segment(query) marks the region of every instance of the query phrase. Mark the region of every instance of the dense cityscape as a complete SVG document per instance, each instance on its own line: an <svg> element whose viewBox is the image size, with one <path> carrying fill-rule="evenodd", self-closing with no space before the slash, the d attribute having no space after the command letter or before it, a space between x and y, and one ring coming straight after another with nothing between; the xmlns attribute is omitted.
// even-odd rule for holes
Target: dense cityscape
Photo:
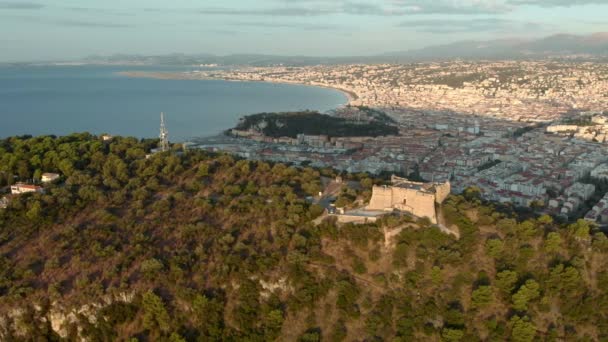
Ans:
<svg viewBox="0 0 608 342"><path fill-rule="evenodd" d="M593 184L607 180L606 117L604 110L608 107L608 70L604 64L546 61L535 62L469 63L461 62L405 66L396 65L251 68L218 72L201 71L172 77L206 78L311 84L341 89L349 94L350 104L336 110L334 116L371 121L370 108L386 113L397 122L400 132L397 136L339 138L327 136L308 136L297 139L267 137L262 134L240 132L236 135L247 139L212 138L203 140L202 148L231 151L246 158L310 164L316 167L332 167L349 172L392 173L411 175L426 181L450 181L454 192L459 193L472 186L479 188L486 199L526 207L532 206L543 207L544 212L571 218L582 217L600 224L608 223L608 211L594 194L604 190Z"/></svg>

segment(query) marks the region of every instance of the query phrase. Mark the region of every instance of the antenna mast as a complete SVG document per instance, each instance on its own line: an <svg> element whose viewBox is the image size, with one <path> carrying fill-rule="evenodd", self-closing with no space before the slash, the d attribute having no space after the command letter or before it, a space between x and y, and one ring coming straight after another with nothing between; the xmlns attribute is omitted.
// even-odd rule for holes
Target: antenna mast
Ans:
<svg viewBox="0 0 608 342"><path fill-rule="evenodd" d="M159 137L160 137L159 147L161 152L165 152L170 150L169 149L168 130L166 128L164 118L164 114L165 113L161 112L160 119L160 133Z"/></svg>

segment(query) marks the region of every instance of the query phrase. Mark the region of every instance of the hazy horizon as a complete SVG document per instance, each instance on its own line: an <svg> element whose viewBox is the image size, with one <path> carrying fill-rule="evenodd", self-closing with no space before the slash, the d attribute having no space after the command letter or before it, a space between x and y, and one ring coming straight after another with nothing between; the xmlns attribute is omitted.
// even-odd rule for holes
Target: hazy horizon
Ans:
<svg viewBox="0 0 608 342"><path fill-rule="evenodd" d="M174 53L227 55L232 54L258 54L292 56L366 56L420 48L466 40L531 39L559 33L586 34L607 30L603 16L608 12L608 0L565 1L561 0L469 0L465 1L379 0L346 1L342 0L264 0L253 3L241 0L208 3L186 0L170 3L157 0L135 0L126 2L114 0L81 2L74 0L0 1L0 43L4 47L0 62L56 60L73 60L92 55L134 54L161 55Z"/></svg>

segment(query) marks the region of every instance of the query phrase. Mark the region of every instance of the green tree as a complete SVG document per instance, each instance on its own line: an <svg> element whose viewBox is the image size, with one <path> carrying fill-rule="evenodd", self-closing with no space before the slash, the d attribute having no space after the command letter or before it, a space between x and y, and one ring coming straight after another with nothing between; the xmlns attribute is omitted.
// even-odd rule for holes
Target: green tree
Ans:
<svg viewBox="0 0 608 342"><path fill-rule="evenodd" d="M210 340L220 340L223 329L223 311L224 307L222 303L215 298L209 300L206 296L198 294L200 295L196 295L192 303L192 318L195 325L203 337Z"/></svg>
<svg viewBox="0 0 608 342"><path fill-rule="evenodd" d="M480 188L475 186L471 186L471 187L466 188L464 192L463 191L463 195L467 200L471 201L469 200L479 199L481 196L481 190Z"/></svg>
<svg viewBox="0 0 608 342"><path fill-rule="evenodd" d="M367 268L364 262L361 258L357 257L356 257L353 262L353 271L358 274L364 274L367 272Z"/></svg>
<svg viewBox="0 0 608 342"><path fill-rule="evenodd" d="M321 340L321 336L319 332L317 331L307 331L298 338L298 342L320 342Z"/></svg>
<svg viewBox="0 0 608 342"><path fill-rule="evenodd" d="M591 228L588 222L582 219L578 219L576 223L571 224L568 228L569 233L577 240L580 241L585 241L589 239L590 235L590 230Z"/></svg>
<svg viewBox="0 0 608 342"><path fill-rule="evenodd" d="M600 232L597 233L593 235L593 246L594 250L604 253L608 252L608 238L604 233Z"/></svg>
<svg viewBox="0 0 608 342"><path fill-rule="evenodd" d="M42 208L40 202L36 201L34 202L33 202L29 210L27 211L26 216L29 220L34 221L36 221L41 218Z"/></svg>
<svg viewBox="0 0 608 342"><path fill-rule="evenodd" d="M281 329L284 320L283 316L283 312L280 310L271 310L264 319L265 338L268 340L272 340L276 338Z"/></svg>
<svg viewBox="0 0 608 342"><path fill-rule="evenodd" d="M540 295L540 287L538 283L532 279L528 279L518 290L512 297L513 305L514 308L519 311L524 311L528 309L529 302L539 297Z"/></svg>
<svg viewBox="0 0 608 342"><path fill-rule="evenodd" d="M505 270L500 272L496 275L495 283L497 288L502 291L503 295L509 296L513 291L518 280L518 275L515 271L509 270Z"/></svg>
<svg viewBox="0 0 608 342"><path fill-rule="evenodd" d="M157 259L153 258L143 261L140 267L140 270L146 278L151 279L153 279L158 276L158 272L160 272L164 267L164 265Z"/></svg>
<svg viewBox="0 0 608 342"><path fill-rule="evenodd" d="M533 341L536 335L537 330L535 326L529 319L527 316L522 317L514 316L510 321L512 331L511 334L511 340L515 342L529 342Z"/></svg>
<svg viewBox="0 0 608 342"><path fill-rule="evenodd" d="M550 232L547 236L544 243L544 250L548 253L556 253L560 251L561 249L562 240L560 234L556 232Z"/></svg>
<svg viewBox="0 0 608 342"><path fill-rule="evenodd" d="M40 169L36 169L33 175L33 178L37 181L39 181L40 180L42 175L42 171Z"/></svg>
<svg viewBox="0 0 608 342"><path fill-rule="evenodd" d="M443 341L461 341L464 337L464 331L460 329L450 328L443 328L441 336Z"/></svg>
<svg viewBox="0 0 608 342"><path fill-rule="evenodd" d="M498 239L490 239L486 241L486 246L485 244L487 254L492 257L496 259L500 258L502 255L504 251L504 243L502 240Z"/></svg>
<svg viewBox="0 0 608 342"><path fill-rule="evenodd" d="M338 295L336 304L339 309L346 314L351 317L359 317L360 313L356 302L360 294L360 290L354 282L347 278L338 282Z"/></svg>
<svg viewBox="0 0 608 342"><path fill-rule="evenodd" d="M482 308L487 306L493 302L494 297L493 290L491 286L484 285L479 287L473 291L471 296L472 306L476 308Z"/></svg>
<svg viewBox="0 0 608 342"><path fill-rule="evenodd" d="M186 341L182 336L175 332L171 334L169 338L169 342L186 342Z"/></svg>
<svg viewBox="0 0 608 342"><path fill-rule="evenodd" d="M517 233L520 239L526 241L535 235L538 231L533 221L529 220L528 220L521 223L517 226Z"/></svg>
<svg viewBox="0 0 608 342"><path fill-rule="evenodd" d="M431 270L431 280L434 285L437 286L441 284L443 280L442 272L441 268L437 266L433 266Z"/></svg>
<svg viewBox="0 0 608 342"><path fill-rule="evenodd" d="M545 215L540 216L537 220L540 224L547 225L549 225L553 223L553 218L550 216L545 214Z"/></svg>
<svg viewBox="0 0 608 342"><path fill-rule="evenodd" d="M548 288L558 293L563 293L565 296L564 300L574 295L578 292L584 289L584 282L578 270L574 267L570 266L566 267L562 264L559 264L551 269L548 281Z"/></svg>
<svg viewBox="0 0 608 342"><path fill-rule="evenodd" d="M197 176L200 177L205 177L209 176L209 165L205 163L200 165L197 171Z"/></svg>
<svg viewBox="0 0 608 342"><path fill-rule="evenodd" d="M150 290L143 295L142 300L142 308L144 312L143 319L144 327L151 330L155 328L159 328L163 332L168 332L170 328L170 319L169 315L161 298L155 294Z"/></svg>

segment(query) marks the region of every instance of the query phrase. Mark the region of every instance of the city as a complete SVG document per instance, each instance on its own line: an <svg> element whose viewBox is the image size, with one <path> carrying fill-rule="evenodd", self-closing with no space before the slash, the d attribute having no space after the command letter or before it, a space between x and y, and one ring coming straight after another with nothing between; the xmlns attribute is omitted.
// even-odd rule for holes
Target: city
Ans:
<svg viewBox="0 0 608 342"><path fill-rule="evenodd" d="M605 125L608 103L608 68L603 64L546 62L463 63L459 62L413 66L335 66L300 68L256 68L216 73L196 72L171 77L204 78L312 84L336 88L349 92L350 104L334 111L333 115L358 120L367 118L370 107L388 114L399 126L398 136L337 138L324 136L303 139L273 138L239 132L241 139L211 138L198 141L201 148L229 151L246 158L299 163L321 168L332 167L349 172L390 173L413 175L424 181L451 181L453 193L460 193L470 186L480 189L485 199L525 207L535 206L552 215L574 218L583 217L601 225L608 223L608 213L589 200L598 200L594 183L607 180L608 154ZM590 184L591 190L582 184Z"/></svg>

